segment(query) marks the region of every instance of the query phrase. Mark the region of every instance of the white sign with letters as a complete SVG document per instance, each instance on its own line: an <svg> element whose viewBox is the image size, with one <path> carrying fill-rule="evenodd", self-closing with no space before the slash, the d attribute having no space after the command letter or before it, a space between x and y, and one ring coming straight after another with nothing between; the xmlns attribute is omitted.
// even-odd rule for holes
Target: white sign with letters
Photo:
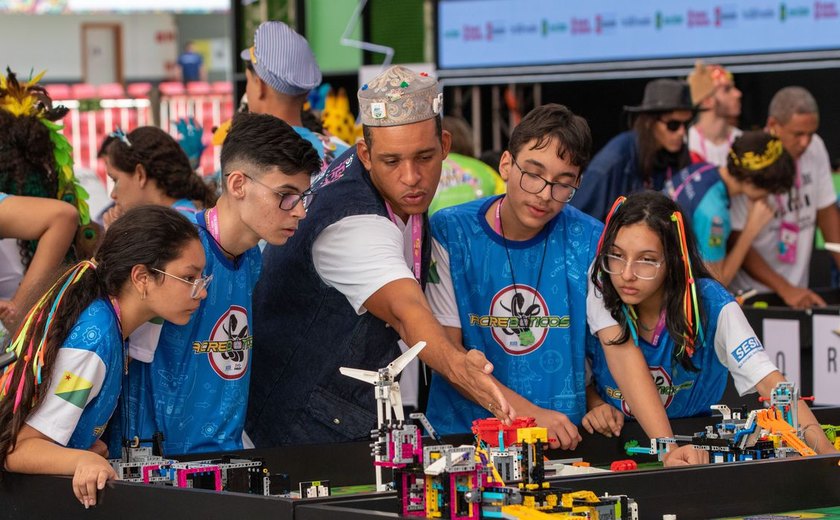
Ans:
<svg viewBox="0 0 840 520"><path fill-rule="evenodd" d="M801 362L800 341L800 331L799 320L764 318L762 326L762 338L764 347L771 360L787 380L793 382L801 388L801 375L800 366Z"/></svg>
<svg viewBox="0 0 840 520"><path fill-rule="evenodd" d="M814 314L813 319L813 375L815 404L821 404L840 405L840 335L834 331L840 329L840 316L834 315Z"/></svg>

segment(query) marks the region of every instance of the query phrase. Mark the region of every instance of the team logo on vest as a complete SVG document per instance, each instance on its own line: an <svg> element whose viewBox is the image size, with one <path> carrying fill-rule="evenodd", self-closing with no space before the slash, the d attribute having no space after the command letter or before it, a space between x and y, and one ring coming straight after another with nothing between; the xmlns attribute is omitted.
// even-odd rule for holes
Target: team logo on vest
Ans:
<svg viewBox="0 0 840 520"><path fill-rule="evenodd" d="M534 351L542 345L551 328L569 328L569 316L557 316L551 314L542 295L532 287L517 284L515 288L511 285L500 290L492 299L488 315L469 314L470 325L489 328L495 341L507 352L513 355L523 355Z"/></svg>
<svg viewBox="0 0 840 520"><path fill-rule="evenodd" d="M245 373L248 365L250 351L252 347L253 339L249 332L247 311L243 307L234 305L229 308L217 321L212 330L210 340L193 343L194 354L208 354L208 361L216 373L222 378L228 380L235 380L241 378Z"/></svg>
<svg viewBox="0 0 840 520"><path fill-rule="evenodd" d="M654 367L649 367L650 372L656 386L665 409L669 407L675 396L679 391L687 389L693 386L693 381L689 380L679 385L674 386L670 375L659 365ZM621 400L621 410L628 416L632 417L633 415L628 405L621 394L620 390L609 387L607 387L607 393L610 397Z"/></svg>

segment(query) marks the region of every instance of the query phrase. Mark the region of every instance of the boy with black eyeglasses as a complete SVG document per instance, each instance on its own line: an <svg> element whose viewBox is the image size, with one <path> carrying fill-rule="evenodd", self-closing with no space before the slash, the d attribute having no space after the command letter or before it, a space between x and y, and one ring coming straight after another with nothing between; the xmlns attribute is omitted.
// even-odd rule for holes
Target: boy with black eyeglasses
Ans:
<svg viewBox="0 0 840 520"><path fill-rule="evenodd" d="M595 255L602 224L567 204L573 198L591 152L591 135L587 122L562 105L550 104L533 109L512 132L509 149L503 154L498 168L507 185L507 193L439 211L430 219L433 241L430 283L425 291L435 317L441 322L453 343L482 351L495 368L494 374L507 389L506 398L521 416L535 416L538 425L548 428L553 447L574 449L580 440L577 427L586 411L584 347L586 342L598 343L586 327L587 270ZM469 431L472 421L487 416L485 410L464 398L456 389L435 373L432 381L427 416L438 431L445 434Z"/></svg>
<svg viewBox="0 0 840 520"><path fill-rule="evenodd" d="M288 124L271 115L241 114L235 117L221 151L222 193L216 206L194 215L206 257L205 276L214 277L205 300L196 302L197 310L187 325L178 326L165 322L152 363L133 362L129 369L128 414L118 426L126 431L119 437L149 439L158 431L164 434L163 448L166 455L242 449L245 414L248 402L253 341L252 294L261 270L261 254L257 245L260 239L277 246L285 244L296 231L311 198L310 176L320 170L321 162L316 150Z"/></svg>

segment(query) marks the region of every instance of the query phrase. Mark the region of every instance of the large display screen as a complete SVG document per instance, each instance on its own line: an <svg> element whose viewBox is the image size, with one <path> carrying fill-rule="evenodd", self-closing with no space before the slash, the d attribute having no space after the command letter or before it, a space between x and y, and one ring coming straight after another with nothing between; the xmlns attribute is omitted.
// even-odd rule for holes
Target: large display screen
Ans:
<svg viewBox="0 0 840 520"><path fill-rule="evenodd" d="M593 0L581 1L559 0L439 0L437 14L438 68L447 69L565 64L711 56L726 56L840 49L840 1L769 0Z"/></svg>
<svg viewBox="0 0 840 520"><path fill-rule="evenodd" d="M9 12L39 14L50 14L88 12L116 12L139 11L172 12L216 12L230 10L230 0L0 0L0 12Z"/></svg>

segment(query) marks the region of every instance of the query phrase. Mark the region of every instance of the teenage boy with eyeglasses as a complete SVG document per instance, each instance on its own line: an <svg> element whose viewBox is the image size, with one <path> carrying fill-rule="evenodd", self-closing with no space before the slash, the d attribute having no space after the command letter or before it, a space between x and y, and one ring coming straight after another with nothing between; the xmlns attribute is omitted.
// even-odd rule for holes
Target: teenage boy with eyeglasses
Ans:
<svg viewBox="0 0 840 520"><path fill-rule="evenodd" d="M130 368L128 416L119 426L126 430L122 437L148 439L158 430L164 434L164 453L168 455L242 449L242 437L250 383L252 338L252 292L261 270L261 255L257 244L262 239L273 245L282 245L294 234L312 197L309 178L320 169L320 157L308 141L282 120L270 115L240 114L234 120L222 147L221 164L223 175L222 194L215 207L196 214L195 219L206 255L205 276L214 278L207 295L187 325L181 326L165 323L152 363L133 362Z"/></svg>
<svg viewBox="0 0 840 520"><path fill-rule="evenodd" d="M567 204L573 198L591 151L591 135L587 122L562 105L548 104L532 110L512 132L509 149L503 154L498 168L507 185L507 193L439 211L430 220L433 239L431 276L426 293L433 312L455 344L482 351L495 368L494 374L511 392L505 396L521 416L535 416L538 425L549 428L549 438L558 439L551 446L573 449L581 439L577 427L586 411L584 349L585 342L598 343L586 327L587 270L595 256L602 224ZM485 410L464 398L456 388L435 374L432 381L427 417L440 433L468 432L473 420L486 417Z"/></svg>

